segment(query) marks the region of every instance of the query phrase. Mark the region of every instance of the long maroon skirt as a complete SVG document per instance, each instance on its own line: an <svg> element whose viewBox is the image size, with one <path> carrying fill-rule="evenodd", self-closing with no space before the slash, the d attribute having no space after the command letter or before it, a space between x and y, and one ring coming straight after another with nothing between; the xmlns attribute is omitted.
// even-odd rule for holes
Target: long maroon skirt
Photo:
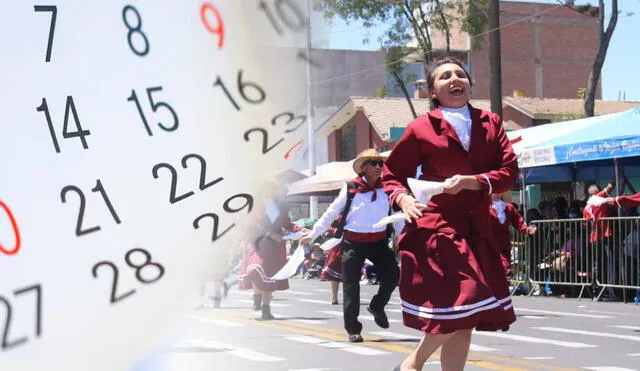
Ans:
<svg viewBox="0 0 640 371"><path fill-rule="evenodd" d="M330 249L328 253L326 261L321 273L321 281L335 281L342 282L342 258L343 252L342 243Z"/></svg>
<svg viewBox="0 0 640 371"><path fill-rule="evenodd" d="M472 246L470 240L454 234L416 228L405 228L398 241L401 261L401 271L399 289L402 301L403 321L405 325L430 334L445 334L464 329L475 329L481 331L507 331L516 318L513 308L497 245L494 240L486 240L474 235Z"/></svg>
<svg viewBox="0 0 640 371"><path fill-rule="evenodd" d="M242 290L252 289L254 286L262 291L269 291L286 290L290 287L288 280L274 280L270 278L281 269L287 262L285 241L278 243L268 238L259 241L259 249L257 249L250 243L246 248L238 283L238 287Z"/></svg>

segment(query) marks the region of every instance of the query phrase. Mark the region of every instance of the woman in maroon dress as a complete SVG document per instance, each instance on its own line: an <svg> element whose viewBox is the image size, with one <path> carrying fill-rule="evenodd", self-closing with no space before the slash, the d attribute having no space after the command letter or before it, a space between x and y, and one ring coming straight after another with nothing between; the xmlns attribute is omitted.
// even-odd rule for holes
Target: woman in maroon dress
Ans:
<svg viewBox="0 0 640 371"><path fill-rule="evenodd" d="M250 236L238 284L239 288L243 290L254 289L254 309L262 309L262 320L269 320L274 319L270 309L271 292L278 290L287 290L289 286L288 280L275 280L270 278L276 273L287 263L286 243L283 239L283 235L302 229L291 222L286 205L282 199L284 199L282 186L272 184L268 187L278 187L278 191L272 190L276 195L275 200L267 199L264 208L257 206L252 212L253 216L248 229Z"/></svg>
<svg viewBox="0 0 640 371"><path fill-rule="evenodd" d="M491 218L492 233L495 238L498 245L502 261L502 265L505 273L505 277L511 279L511 241L509 227L513 226L518 232L529 234L533 234L538 230L534 227L527 226L524 222L524 218L512 204L503 200L502 194L493 193L491 197L492 202L489 210Z"/></svg>
<svg viewBox="0 0 640 371"><path fill-rule="evenodd" d="M332 305L338 305L338 295L340 282L342 282L342 259L343 251L342 244L339 244L328 251L326 261L321 273L321 281L328 281L331 283L332 299ZM325 235L327 238L331 238L335 232L338 220L337 220Z"/></svg>
<svg viewBox="0 0 640 371"><path fill-rule="evenodd" d="M517 176L517 160L502 126L498 115L469 106L471 83L462 63L454 58L444 58L430 65L427 81L435 109L411 122L385 162L382 180L392 206L403 211L408 221L398 240L401 262L400 288L404 325L424 332L424 336L416 348L396 369L403 371L420 370L431 354L442 345L440 359L444 370L462 370L466 362L473 329L487 331L508 330L515 317L506 279L503 273L498 245L492 236L489 214L490 193L501 193L514 188ZM422 166L421 180L444 182L444 193L432 197L427 204L418 203L408 190L407 179L415 176L417 166Z"/></svg>

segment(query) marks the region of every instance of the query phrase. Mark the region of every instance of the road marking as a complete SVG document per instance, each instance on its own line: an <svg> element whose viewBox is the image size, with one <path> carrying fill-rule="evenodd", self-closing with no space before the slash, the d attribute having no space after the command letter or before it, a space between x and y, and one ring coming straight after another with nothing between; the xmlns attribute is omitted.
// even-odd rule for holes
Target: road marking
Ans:
<svg viewBox="0 0 640 371"><path fill-rule="evenodd" d="M520 318L535 319L545 319L548 317L543 316L529 315L525 315Z"/></svg>
<svg viewBox="0 0 640 371"><path fill-rule="evenodd" d="M391 299L388 303L388 304L395 305L401 305L401 302L397 301L392 301Z"/></svg>
<svg viewBox="0 0 640 371"><path fill-rule="evenodd" d="M640 356L640 353L628 353L627 355L629 356L638 357Z"/></svg>
<svg viewBox="0 0 640 371"><path fill-rule="evenodd" d="M293 306L291 304L287 304L279 303L271 301L270 303L270 307L279 308L289 307ZM253 300L247 299L231 299L234 301L244 303L248 303L253 304Z"/></svg>
<svg viewBox="0 0 640 371"><path fill-rule="evenodd" d="M604 367L584 367L584 369L596 371L637 371L633 369L607 366L602 366Z"/></svg>
<svg viewBox="0 0 640 371"><path fill-rule="evenodd" d="M523 359L530 360L548 360L555 359L555 357L540 356L538 357L523 357Z"/></svg>
<svg viewBox="0 0 640 371"><path fill-rule="evenodd" d="M507 334L495 332L474 331L474 335L483 336L502 338L507 339L525 342L555 345L563 347L572 348L594 348L599 346L594 345L576 342L557 341L557 340L539 338L519 335Z"/></svg>
<svg viewBox="0 0 640 371"><path fill-rule="evenodd" d="M288 371L327 371L338 370L340 369L330 368L310 368L306 369L292 369Z"/></svg>
<svg viewBox="0 0 640 371"><path fill-rule="evenodd" d="M331 293L331 290L327 289L312 289L312 291L327 293Z"/></svg>
<svg viewBox="0 0 640 371"><path fill-rule="evenodd" d="M419 341L421 338L420 336L416 336L399 333L388 331L372 331L374 332L369 332L370 334L382 337L398 339L407 340L415 340ZM498 351L499 349L490 348L474 344L470 344L470 351L481 352L487 352Z"/></svg>
<svg viewBox="0 0 640 371"><path fill-rule="evenodd" d="M607 327L617 328L626 329L637 331L640 331L640 327L636 326L622 325L611 325Z"/></svg>
<svg viewBox="0 0 640 371"><path fill-rule="evenodd" d="M173 346L172 348L177 349L186 348L186 349L195 347L202 348L211 349L229 354L241 358L253 361L269 362L284 361L288 359L282 357L272 356L254 351L246 348L234 347L230 345L221 343L215 341L204 339L200 339L198 340L188 340Z"/></svg>
<svg viewBox="0 0 640 371"><path fill-rule="evenodd" d="M339 349L348 352L363 355L382 355L389 354L389 352L384 351L362 346L357 346L346 343L341 342L329 341L324 339L306 335L283 335L286 339L303 343L309 344L313 344L318 345L323 347Z"/></svg>
<svg viewBox="0 0 640 371"><path fill-rule="evenodd" d="M330 340L344 342L346 341L344 331L336 330L323 326L314 326L282 321L255 321L247 318L245 312L236 310L227 310L214 313L218 316L224 316L254 326L274 329L290 333L294 333L318 337ZM488 353L470 353L471 358L467 361L468 365L484 369L498 371L527 371L532 369L554 371L578 371L578 368L556 366L543 363L539 361L530 361L519 359L505 357ZM411 354L414 350L415 344L406 345L381 342L377 342L379 339L365 339L367 346L401 354ZM432 355L432 359L436 360L440 359L440 354L437 352Z"/></svg>
<svg viewBox="0 0 640 371"><path fill-rule="evenodd" d="M640 342L640 336L636 336L619 334L607 333L591 331L578 330L562 328L548 327L532 327L532 329L535 329L547 331L564 333L584 335L611 338L615 338L625 340L636 341Z"/></svg>
<svg viewBox="0 0 640 371"><path fill-rule="evenodd" d="M192 315L188 315L190 316L186 316L186 318L197 321L209 323L220 326L227 327L245 327L248 325L244 324L235 322L227 320L220 319L216 319L207 317Z"/></svg>
<svg viewBox="0 0 640 371"><path fill-rule="evenodd" d="M290 290L285 290L287 291L283 291L283 293L287 293L297 295L302 295L307 296L312 295L311 293L298 291Z"/></svg>
<svg viewBox="0 0 640 371"><path fill-rule="evenodd" d="M338 316L343 316L343 312L337 311L318 311L318 313L320 313ZM359 318L360 318L373 321L375 320L373 316L365 315L359 315L358 319ZM402 321L395 319L388 319L389 323L399 323Z"/></svg>
<svg viewBox="0 0 640 371"><path fill-rule="evenodd" d="M304 298L295 299L298 301L303 302L322 304L330 304L330 301L328 300L307 299Z"/></svg>
<svg viewBox="0 0 640 371"><path fill-rule="evenodd" d="M559 315L576 317L593 318L601 319L605 319L616 318L614 317L601 315L587 314L575 313L565 312L551 311L516 307L515 311L518 312L522 311L526 312L541 313L555 315Z"/></svg>
<svg viewBox="0 0 640 371"><path fill-rule="evenodd" d="M300 318L295 316L287 315L281 315L274 313L273 314L276 318L276 320L280 320L296 322L304 324L317 325L323 325L327 323L326 321L321 320L304 318Z"/></svg>

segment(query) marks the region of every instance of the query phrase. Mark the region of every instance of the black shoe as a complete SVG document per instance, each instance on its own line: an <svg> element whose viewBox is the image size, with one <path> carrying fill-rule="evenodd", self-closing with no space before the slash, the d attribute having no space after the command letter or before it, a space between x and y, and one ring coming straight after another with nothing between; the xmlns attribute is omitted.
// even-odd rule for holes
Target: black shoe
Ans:
<svg viewBox="0 0 640 371"><path fill-rule="evenodd" d="M370 306L367 306L367 310L374 316L374 320L378 326L385 329L389 328L389 322L384 310L373 310Z"/></svg>
<svg viewBox="0 0 640 371"><path fill-rule="evenodd" d="M262 315L261 319L264 320L272 320L276 318L271 314L269 305L262 305Z"/></svg>
<svg viewBox="0 0 640 371"><path fill-rule="evenodd" d="M262 309L262 295L260 294L254 294L253 297L253 304L254 302L253 309L256 311L258 311Z"/></svg>
<svg viewBox="0 0 640 371"><path fill-rule="evenodd" d="M339 304L338 300L333 300L331 304L334 305L338 305Z"/></svg>
<svg viewBox="0 0 640 371"><path fill-rule="evenodd" d="M349 337L349 342L356 343L358 343L363 342L363 338L362 338L361 334L350 334Z"/></svg>

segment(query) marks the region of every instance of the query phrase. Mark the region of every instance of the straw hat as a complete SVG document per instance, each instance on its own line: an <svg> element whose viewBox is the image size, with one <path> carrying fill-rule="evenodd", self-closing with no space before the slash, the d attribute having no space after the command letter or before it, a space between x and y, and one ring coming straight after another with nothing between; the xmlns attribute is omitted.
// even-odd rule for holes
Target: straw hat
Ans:
<svg viewBox="0 0 640 371"><path fill-rule="evenodd" d="M359 154L356 158L353 163L353 167L354 171L358 174L362 173L363 171L362 167L366 161L371 160L386 160L387 156L380 154L377 150L373 149L366 149Z"/></svg>

